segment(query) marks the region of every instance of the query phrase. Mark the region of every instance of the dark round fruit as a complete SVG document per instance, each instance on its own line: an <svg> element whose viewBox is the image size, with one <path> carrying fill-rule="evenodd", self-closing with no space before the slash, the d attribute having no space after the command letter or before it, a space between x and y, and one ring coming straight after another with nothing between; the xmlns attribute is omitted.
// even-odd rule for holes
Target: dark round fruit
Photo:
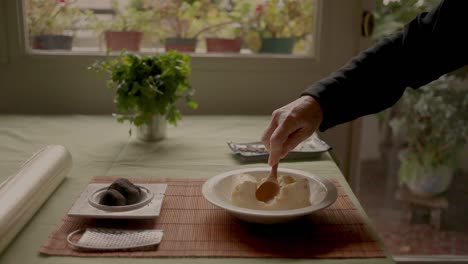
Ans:
<svg viewBox="0 0 468 264"><path fill-rule="evenodd" d="M112 189L117 191L123 195L126 199L127 205L129 205L137 203L141 200L141 190L127 179L123 178L120 178L116 180L108 187L108 191Z"/></svg>
<svg viewBox="0 0 468 264"><path fill-rule="evenodd" d="M127 204L127 201L125 197L119 192L115 190L111 189L112 190L106 190L102 195L99 202L100 204L110 206L123 206Z"/></svg>

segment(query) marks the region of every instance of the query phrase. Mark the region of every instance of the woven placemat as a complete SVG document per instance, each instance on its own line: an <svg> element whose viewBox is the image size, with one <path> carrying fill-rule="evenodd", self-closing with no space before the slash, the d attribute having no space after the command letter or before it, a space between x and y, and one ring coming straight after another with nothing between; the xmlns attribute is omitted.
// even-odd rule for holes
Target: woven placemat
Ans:
<svg viewBox="0 0 468 264"><path fill-rule="evenodd" d="M223 210L212 205L203 198L201 188L205 180L201 179L144 179L134 178L130 181L137 183L168 183L161 213L157 219L149 220L84 219L65 216L43 244L40 249L40 253L47 255L76 256L164 257L203 257L215 256L232 257L267 257L302 258L357 258L384 257L385 253L362 220L358 211L337 181L333 181L338 189L338 198L336 202L327 208L293 223L274 225L266 225L250 224L236 219ZM89 227L100 227L130 229L164 229L164 237L159 247L136 251L105 252L91 251L78 251L69 246L66 241L67 234L75 230ZM94 177L91 182L109 183L116 179L112 177Z"/></svg>

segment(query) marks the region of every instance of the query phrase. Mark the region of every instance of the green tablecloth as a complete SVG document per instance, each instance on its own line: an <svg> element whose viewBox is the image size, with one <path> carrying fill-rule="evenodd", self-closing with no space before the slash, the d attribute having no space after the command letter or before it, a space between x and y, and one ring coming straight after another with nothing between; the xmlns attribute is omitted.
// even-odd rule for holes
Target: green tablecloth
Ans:
<svg viewBox="0 0 468 264"><path fill-rule="evenodd" d="M270 116L185 116L177 127L168 126L168 136L165 140L154 143L140 142L128 134L129 125L118 123L110 116L17 116L8 115L0 117L0 182L9 175L17 171L21 164L34 152L45 145L54 144L64 145L71 153L73 158L73 168L68 176L0 257L0 263L4 264L15 263L114 263L202 263L272 263L285 262L285 259L198 258L170 258L148 259L107 258L45 257L39 255L38 250L54 227L67 212L76 198L83 190L92 176L103 175L143 177L210 177L225 171L247 167L267 166L265 163L243 163L233 157L225 143L229 140L240 142L255 141L259 139L269 120ZM372 225L338 168L328 154L315 160L292 162L282 162L281 167L308 171L325 177L339 180L355 203L367 224ZM318 259L286 260L295 263L393 263L391 257L375 259Z"/></svg>

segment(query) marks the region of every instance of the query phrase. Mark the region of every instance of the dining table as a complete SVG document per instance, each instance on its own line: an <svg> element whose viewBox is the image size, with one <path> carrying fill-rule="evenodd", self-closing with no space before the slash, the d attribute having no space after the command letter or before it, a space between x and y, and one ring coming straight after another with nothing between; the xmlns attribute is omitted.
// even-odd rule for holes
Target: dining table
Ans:
<svg viewBox="0 0 468 264"><path fill-rule="evenodd" d="M295 160L285 160L280 162L280 168L287 168L309 172L338 183L354 205L364 225L383 253L381 257L325 257L321 258L253 257L192 256L174 257L135 257L131 259L123 257L89 256L55 256L40 254L40 248L70 209L78 197L94 177L121 177L187 179L208 179L224 172L245 168L268 167L266 160L251 161L239 158L228 146L228 142L248 142L259 141L270 120L270 116L264 115L184 115L177 125L168 124L166 138L151 142L139 140L136 136L136 130L128 123L120 123L110 115L36 115L2 114L0 118L0 182L4 181L9 175L13 175L34 152L47 145L62 145L71 153L72 165L70 172L9 244L0 256L0 264L28 263L41 264L68 263L72 264L91 263L179 263L321 263L325 264L340 263L394 263L391 255L383 243L370 219L331 155L330 150L314 157Z"/></svg>

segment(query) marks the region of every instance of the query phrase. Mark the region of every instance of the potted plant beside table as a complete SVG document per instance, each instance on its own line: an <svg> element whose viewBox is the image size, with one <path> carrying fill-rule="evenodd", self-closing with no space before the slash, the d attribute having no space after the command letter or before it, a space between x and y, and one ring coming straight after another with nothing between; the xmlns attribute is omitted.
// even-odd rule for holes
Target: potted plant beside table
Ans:
<svg viewBox="0 0 468 264"><path fill-rule="evenodd" d="M408 89L405 94L397 105L397 115L391 119L390 124L393 133L402 142L403 147L399 154L400 163L399 172L399 185L406 185L410 191L421 196L433 196L445 192L451 183L454 172L458 167L462 151L466 143L468 135L468 90L458 77L451 75L447 75L416 90Z"/></svg>
<svg viewBox="0 0 468 264"><path fill-rule="evenodd" d="M159 140L166 137L166 122L177 126L177 121L181 119L182 115L176 104L182 97L189 108L197 109L198 103L192 99L194 91L188 79L191 73L190 56L173 51L152 56L139 56L124 51L117 57L109 57L105 60L94 63L88 68L100 74L106 74L110 77L107 83L108 88L115 93L114 101L117 109L116 117L118 122L128 121L137 128L137 137L142 140L147 141Z"/></svg>

